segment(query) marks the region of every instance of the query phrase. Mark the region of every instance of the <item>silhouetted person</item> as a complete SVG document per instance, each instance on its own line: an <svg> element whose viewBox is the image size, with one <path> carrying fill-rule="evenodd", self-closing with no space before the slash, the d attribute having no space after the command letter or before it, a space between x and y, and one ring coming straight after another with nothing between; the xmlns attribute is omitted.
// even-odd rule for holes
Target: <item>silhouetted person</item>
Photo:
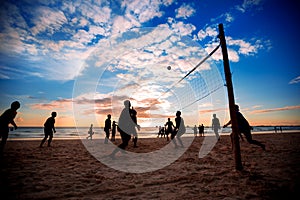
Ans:
<svg viewBox="0 0 300 200"><path fill-rule="evenodd" d="M93 129L93 125L92 123L89 129L88 134L88 135L86 139L89 139L89 137L92 141L92 135L94 134Z"/></svg>
<svg viewBox="0 0 300 200"><path fill-rule="evenodd" d="M160 125L158 128L158 136L157 136L159 139L159 135L160 137L162 127Z"/></svg>
<svg viewBox="0 0 300 200"><path fill-rule="evenodd" d="M275 133L277 133L277 127L275 125L274 128Z"/></svg>
<svg viewBox="0 0 300 200"><path fill-rule="evenodd" d="M140 129L140 127L137 123L137 114L136 110L132 107L130 110L130 115L133 121L138 129L139 131ZM133 134L133 139L135 149L137 147L137 143L138 137L136 129L134 127L132 134Z"/></svg>
<svg viewBox="0 0 300 200"><path fill-rule="evenodd" d="M54 127L55 122L55 118L57 115L57 113L56 112L52 112L51 115L52 116L48 118L44 124L44 135L45 135L43 139L40 144L40 146L41 148L47 139L49 135L48 143L48 147L52 146L51 145L51 143L53 136L53 132L56 133L55 126Z"/></svg>
<svg viewBox="0 0 300 200"><path fill-rule="evenodd" d="M220 137L218 132L220 128L221 129L219 120L216 116L216 114L213 114L212 125L212 130L213 130L215 134L217 139L220 140Z"/></svg>
<svg viewBox="0 0 300 200"><path fill-rule="evenodd" d="M106 144L108 143L109 135L110 137L111 123L111 115L109 114L108 113L107 118L105 121L104 132L105 130L106 135L104 143Z"/></svg>
<svg viewBox="0 0 300 200"><path fill-rule="evenodd" d="M197 126L195 125L193 129L194 133L194 136L197 137L198 129L197 131Z"/></svg>
<svg viewBox="0 0 300 200"><path fill-rule="evenodd" d="M165 125L165 133L167 137L167 141L169 141L169 134L172 134L173 132L173 127L175 130L175 127L173 123L170 119L169 117L168 120Z"/></svg>
<svg viewBox="0 0 300 200"><path fill-rule="evenodd" d="M249 124L248 122L244 117L239 111L239 106L237 105L235 105L236 117L237 117L238 129L238 133L242 140L243 140L241 133L243 133L246 138L248 142L248 143L253 144L260 146L264 151L265 149L265 145L258 141L252 139L252 135L251 132L252 128ZM231 124L231 120L226 124L225 123L224 128ZM231 132L231 136L232 138L232 134Z"/></svg>
<svg viewBox="0 0 300 200"><path fill-rule="evenodd" d="M200 127L200 124L198 128L199 130L199 134L200 136L204 136L204 127L202 123Z"/></svg>
<svg viewBox="0 0 300 200"><path fill-rule="evenodd" d="M132 119L130 111L131 104L129 100L125 100L124 103L125 108L122 111L119 118L118 125L118 131L119 131L121 136L122 142L110 155L112 157L114 157L117 152L121 150L119 149L126 150L124 149L128 146L128 142L129 142L131 138L131 135L135 130L136 132L135 128L137 125Z"/></svg>
<svg viewBox="0 0 300 200"><path fill-rule="evenodd" d="M15 116L16 118L17 113L17 109L21 108L20 107L20 103L17 101L15 101L11 103L11 108L7 109L0 117L0 138L3 138L1 139L0 148L0 155L2 155L8 137L9 131L9 124L12 124L16 130L18 128L15 122L14 121Z"/></svg>
<svg viewBox="0 0 300 200"><path fill-rule="evenodd" d="M111 141L115 141L115 137L116 133L117 125L116 121L113 121L112 126L112 134Z"/></svg>
<svg viewBox="0 0 300 200"><path fill-rule="evenodd" d="M165 128L160 126L159 125L159 129L158 136L156 137L162 136L160 137L165 137Z"/></svg>
<svg viewBox="0 0 300 200"><path fill-rule="evenodd" d="M179 111L176 112L175 125L176 123L175 128L172 134L171 135L171 139L173 142L175 146L176 149L178 147L177 143L175 139L175 135L179 143L180 143L181 147L185 147L184 146L182 142L180 137L184 134L186 130L183 118L181 116L181 112Z"/></svg>

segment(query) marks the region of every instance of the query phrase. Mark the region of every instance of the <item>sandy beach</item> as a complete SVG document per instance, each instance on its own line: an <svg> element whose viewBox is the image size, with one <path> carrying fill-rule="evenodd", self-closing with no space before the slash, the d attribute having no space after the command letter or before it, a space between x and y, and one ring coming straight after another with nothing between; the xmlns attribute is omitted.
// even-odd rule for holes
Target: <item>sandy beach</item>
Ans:
<svg viewBox="0 0 300 200"><path fill-rule="evenodd" d="M1 199L127 199L262 199L299 199L300 179L300 133L283 133L281 134L254 134L253 138L263 142L266 146L266 152L257 146L248 144L245 140L241 142L241 154L244 171L235 171L234 159L229 136L222 136L220 141L215 145L208 155L203 158L198 157L199 150L203 141L203 137L196 137L191 145L179 159L164 168L145 173L132 173L115 170L103 164L90 154L80 140L59 140L54 138L52 147L38 148L40 140L8 141L1 163L0 185L1 191ZM138 141L138 148L134 148L131 141L127 150L132 152L141 153L154 151L160 149L168 143L164 138L143 138ZM118 154L117 160L121 158L123 154ZM116 144L120 143L119 139Z"/></svg>

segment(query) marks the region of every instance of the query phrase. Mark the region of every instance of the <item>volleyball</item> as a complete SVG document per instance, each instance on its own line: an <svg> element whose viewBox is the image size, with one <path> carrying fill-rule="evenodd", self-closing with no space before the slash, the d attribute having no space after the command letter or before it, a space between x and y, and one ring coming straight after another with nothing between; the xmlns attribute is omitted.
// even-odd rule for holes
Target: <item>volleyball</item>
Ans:
<svg viewBox="0 0 300 200"><path fill-rule="evenodd" d="M168 66L167 69L170 70L171 70L171 66Z"/></svg>

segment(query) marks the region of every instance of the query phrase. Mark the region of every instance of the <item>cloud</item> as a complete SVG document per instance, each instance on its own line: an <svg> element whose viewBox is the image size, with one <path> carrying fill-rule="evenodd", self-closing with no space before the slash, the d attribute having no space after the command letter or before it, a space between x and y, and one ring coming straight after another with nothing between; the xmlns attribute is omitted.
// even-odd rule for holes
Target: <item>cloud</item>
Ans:
<svg viewBox="0 0 300 200"><path fill-rule="evenodd" d="M187 4L185 4L181 5L178 9L175 10L176 14L176 18L182 18L186 19L191 16L195 14L196 12L196 10L191 6Z"/></svg>
<svg viewBox="0 0 300 200"><path fill-rule="evenodd" d="M237 62L240 60L240 56L242 55L247 56L252 56L256 54L257 54L260 49L265 49L269 50L272 48L269 40L264 41L255 39L251 39L250 41L247 41L243 39L235 39L230 36L226 36L226 40L229 59L233 62ZM205 45L205 49L207 52L211 52L218 44L219 43L215 42L218 35L218 31L216 27L207 27L204 29L199 31L197 35L197 36L200 41L204 41L208 40L208 41ZM216 51L212 56L213 59L218 61L223 59L221 51Z"/></svg>
<svg viewBox="0 0 300 200"><path fill-rule="evenodd" d="M262 0L244 0L242 5L240 5L236 6L236 9L241 12L243 13L247 11L248 10L253 7L258 6L261 4Z"/></svg>
<svg viewBox="0 0 300 200"><path fill-rule="evenodd" d="M121 5L125 10L125 14L127 15L129 14L135 17L139 22L139 23L143 23L155 17L161 17L163 13L160 10L160 6L162 5L162 2L158 0L148 1L150 0L147 0L143 1L122 1L122 5ZM167 1L166 1L164 2L163 3L164 5L168 5L171 3Z"/></svg>
<svg viewBox="0 0 300 200"><path fill-rule="evenodd" d="M263 48L262 42L260 40L256 40L252 45L250 42L246 42L245 40L239 39L234 39L231 37L226 37L226 40L228 44L228 46L234 46L238 47L238 53L242 54L243 55L253 55L257 53L259 49Z"/></svg>
<svg viewBox="0 0 300 200"><path fill-rule="evenodd" d="M67 23L67 21L66 17L62 11L52 9L48 7L38 7L35 12L35 16L32 21L34 25L31 29L31 32L34 36L42 32L43 32L47 31L51 36L55 31L57 31L62 28L62 25L66 23Z"/></svg>
<svg viewBox="0 0 300 200"><path fill-rule="evenodd" d="M299 76L295 78L290 81L289 84L296 84L300 82L300 76Z"/></svg>
<svg viewBox="0 0 300 200"><path fill-rule="evenodd" d="M261 110L255 110L251 112L252 114L267 113L272 112L285 111L292 110L296 110L300 109L300 105L295 105L297 106L288 106L280 108L263 109Z"/></svg>
<svg viewBox="0 0 300 200"><path fill-rule="evenodd" d="M114 19L112 29L112 35L113 35L125 32L133 27L137 27L141 25L136 21L133 20L129 18L125 18L124 16L116 16Z"/></svg>
<svg viewBox="0 0 300 200"><path fill-rule="evenodd" d="M33 109L44 110L55 110L57 109L66 111L67 110L72 110L72 100L70 99L58 99L60 100L55 100L48 103L42 103L32 104L29 106Z"/></svg>
<svg viewBox="0 0 300 200"><path fill-rule="evenodd" d="M192 32L196 30L196 27L194 25L190 24L186 24L182 22L175 22L177 23L172 23L171 26L173 30L177 32L183 36L187 35L191 35Z"/></svg>
<svg viewBox="0 0 300 200"><path fill-rule="evenodd" d="M204 38L209 37L213 38L217 37L218 33L217 28L213 27L207 27L203 30L200 30L197 35L198 35L198 37L200 41L206 39Z"/></svg>

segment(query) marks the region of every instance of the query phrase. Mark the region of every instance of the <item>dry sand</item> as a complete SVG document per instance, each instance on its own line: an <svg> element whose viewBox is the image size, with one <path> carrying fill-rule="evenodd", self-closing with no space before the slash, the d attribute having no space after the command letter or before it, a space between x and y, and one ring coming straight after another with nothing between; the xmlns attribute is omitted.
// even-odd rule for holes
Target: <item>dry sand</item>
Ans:
<svg viewBox="0 0 300 200"><path fill-rule="evenodd" d="M257 199L299 199L300 181L300 133L285 133L281 134L269 134L253 135L254 139L262 141L266 144L266 152L254 145L250 145L245 141L241 143L241 152L244 171L235 171L234 158L231 148L229 136L223 136L206 157L199 159L198 154L203 138L197 137L189 148L179 159L168 166L152 172L144 173L129 173L117 171L101 163L88 152L80 140L53 140L53 147L38 148L39 141L8 141L1 163L0 185L1 189L0 199L123 199ZM154 138L152 139L139 139L139 148L133 148L131 141L127 150L135 152L149 152L155 149L160 149L168 142L162 138Z"/></svg>

